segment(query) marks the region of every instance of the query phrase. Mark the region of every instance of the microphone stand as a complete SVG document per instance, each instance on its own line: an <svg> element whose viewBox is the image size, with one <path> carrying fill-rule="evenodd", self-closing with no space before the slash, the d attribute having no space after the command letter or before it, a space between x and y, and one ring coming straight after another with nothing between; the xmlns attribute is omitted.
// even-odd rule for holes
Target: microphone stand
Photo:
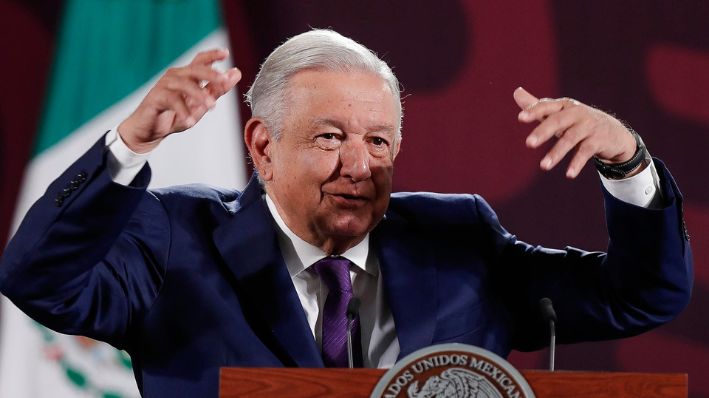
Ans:
<svg viewBox="0 0 709 398"><path fill-rule="evenodd" d="M557 318L552 302L549 298L545 297L539 301L540 307L544 320L548 322L550 330L550 340L549 363L549 370L553 372L555 369L555 352L556 340L555 325Z"/></svg>
<svg viewBox="0 0 709 398"><path fill-rule="evenodd" d="M354 366L353 359L352 336L352 328L355 317L357 316L360 304L360 300L356 297L352 297L348 303L347 308L347 318L348 322L347 327L347 339L348 361L349 367L351 370Z"/></svg>
<svg viewBox="0 0 709 398"><path fill-rule="evenodd" d="M549 321L550 328L550 332L551 336L550 337L549 366L550 371L555 371L555 348L556 344L555 327L555 323L553 319Z"/></svg>

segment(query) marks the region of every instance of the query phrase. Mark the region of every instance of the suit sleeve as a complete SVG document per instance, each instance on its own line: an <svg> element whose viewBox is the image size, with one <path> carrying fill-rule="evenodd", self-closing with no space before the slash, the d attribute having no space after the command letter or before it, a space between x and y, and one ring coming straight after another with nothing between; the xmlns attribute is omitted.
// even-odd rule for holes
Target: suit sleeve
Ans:
<svg viewBox="0 0 709 398"><path fill-rule="evenodd" d="M45 193L28 212L17 232L6 248L0 264L0 290L22 310L37 321L59 332L70 334L80 334L106 341L123 349L132 325L139 321L157 295L165 271L164 266L169 246L169 225L160 202L145 189L150 178L150 168L146 165L130 186L123 186L112 181L106 166L106 149L103 136L93 147L51 184Z"/></svg>
<svg viewBox="0 0 709 398"><path fill-rule="evenodd" d="M478 200L478 210L487 227L497 255L496 282L508 292L504 297L514 325L513 347L520 350L533 350L547 345L548 329L541 319L538 303L541 298L548 297L552 300L558 316L557 339L562 343L608 339L635 335L672 320L685 308L691 295L693 276L691 251L683 219L681 195L670 174L661 162L657 161L665 207L658 209L647 209L620 201L604 190L607 223L609 238L607 253L583 251L572 247L556 250L530 245L518 240L501 227L494 213L483 199Z"/></svg>

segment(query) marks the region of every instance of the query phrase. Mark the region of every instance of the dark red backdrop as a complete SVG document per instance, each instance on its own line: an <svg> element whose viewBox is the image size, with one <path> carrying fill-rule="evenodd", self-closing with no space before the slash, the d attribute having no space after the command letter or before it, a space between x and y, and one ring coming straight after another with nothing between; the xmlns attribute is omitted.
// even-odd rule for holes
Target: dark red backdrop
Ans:
<svg viewBox="0 0 709 398"><path fill-rule="evenodd" d="M640 337L620 341L559 347L557 363L560 368L690 372L691 397L709 397L709 318L701 310L709 307L709 273L704 269L709 248L709 193L707 160L702 157L709 144L709 3L702 1L669 2L660 0L571 2L567 1L448 1L430 2L401 0L311 1L266 0L249 2L222 1L237 64L244 70L243 90L249 84L261 59L279 42L310 27L331 27L373 48L394 67L405 89L404 147L397 163L395 189L481 193L494 205L506 227L527 241L553 246L572 245L592 249L604 249L605 235L598 179L592 169L586 169L577 181L567 181L559 171L543 175L536 166L541 154L527 150L522 143L528 129L516 123L517 110L511 97L513 89L520 84L539 96L571 96L619 115L642 134L652 153L668 163L686 197L685 211L695 253L697 283L690 308L673 323ZM63 1L0 0L0 231L7 231L37 121ZM514 354L510 357L518 367L543 367L544 353Z"/></svg>

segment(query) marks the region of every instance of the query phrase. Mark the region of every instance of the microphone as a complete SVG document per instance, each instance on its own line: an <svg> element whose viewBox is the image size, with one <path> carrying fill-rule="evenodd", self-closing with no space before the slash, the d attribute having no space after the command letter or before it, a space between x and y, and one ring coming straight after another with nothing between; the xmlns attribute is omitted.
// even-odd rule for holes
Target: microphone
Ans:
<svg viewBox="0 0 709 398"><path fill-rule="evenodd" d="M348 322L347 329L347 338L348 360L349 368L353 368L353 360L352 337L352 328L355 317L358 315L359 308L361 303L359 298L353 296L348 302L346 314Z"/></svg>
<svg viewBox="0 0 709 398"><path fill-rule="evenodd" d="M551 299L544 297L539 302L540 307L542 315L545 321L548 322L550 329L550 341L549 370L554 372L555 368L554 362L555 360L555 348L556 342L555 325L557 318L555 311L553 307Z"/></svg>

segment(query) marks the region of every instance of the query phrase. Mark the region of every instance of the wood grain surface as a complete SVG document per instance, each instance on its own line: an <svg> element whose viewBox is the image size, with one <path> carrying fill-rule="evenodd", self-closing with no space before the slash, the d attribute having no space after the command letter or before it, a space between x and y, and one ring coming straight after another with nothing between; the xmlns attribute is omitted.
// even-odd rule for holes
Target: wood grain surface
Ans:
<svg viewBox="0 0 709 398"><path fill-rule="evenodd" d="M252 368L222 368L220 380L220 398L251 397L368 397L385 370L375 369L352 369ZM682 398L687 397L687 375L674 373L641 373L550 371L527 370L521 372L532 388L537 398L553 397L596 398L604 397Z"/></svg>

